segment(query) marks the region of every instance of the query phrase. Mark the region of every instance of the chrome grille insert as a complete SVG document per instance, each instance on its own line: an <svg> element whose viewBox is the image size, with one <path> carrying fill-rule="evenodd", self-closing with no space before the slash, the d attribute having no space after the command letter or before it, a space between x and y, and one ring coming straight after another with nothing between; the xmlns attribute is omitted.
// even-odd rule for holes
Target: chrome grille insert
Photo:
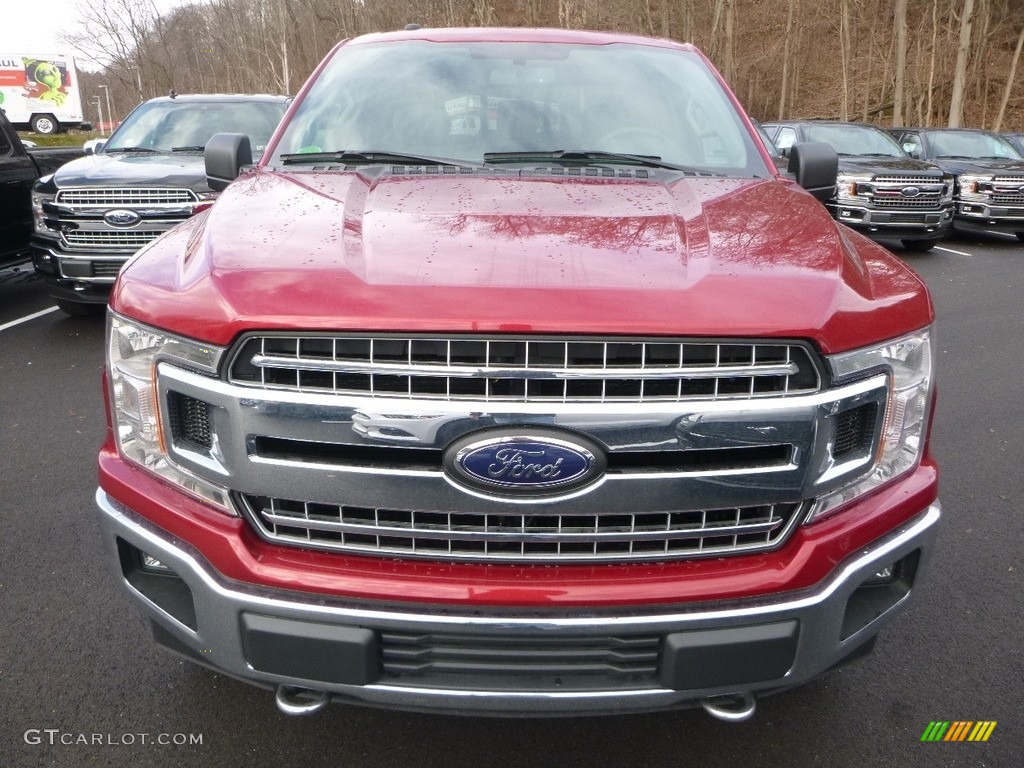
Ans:
<svg viewBox="0 0 1024 768"><path fill-rule="evenodd" d="M264 335L245 338L232 358L228 380L236 384L267 389L397 398L531 402L675 402L687 400L730 400L805 394L819 390L821 380L808 347L792 342L626 340L531 338L449 338Z"/></svg>
<svg viewBox="0 0 1024 768"><path fill-rule="evenodd" d="M875 196L872 201L875 208L884 210L888 209L905 210L909 209L920 210L933 211L938 215L938 196L911 198L906 198L901 196L895 197L883 197Z"/></svg>
<svg viewBox="0 0 1024 768"><path fill-rule="evenodd" d="M70 230L62 232L62 239L68 248L86 248L95 247L99 248L116 247L123 247L129 249L139 249L163 233L163 231L133 230L120 231L116 230Z"/></svg>
<svg viewBox="0 0 1024 768"><path fill-rule="evenodd" d="M107 188L80 189L68 188L58 192L55 200L57 204L69 206L90 207L150 206L169 205L179 206L197 202L199 198L192 190L180 188Z"/></svg>
<svg viewBox="0 0 1024 768"><path fill-rule="evenodd" d="M800 516L800 503L718 509L645 513L478 513L372 508L306 502L261 496L239 495L240 507L264 538L279 543L353 553L479 561L526 562L597 562L666 560L741 553L770 549L780 544Z"/></svg>

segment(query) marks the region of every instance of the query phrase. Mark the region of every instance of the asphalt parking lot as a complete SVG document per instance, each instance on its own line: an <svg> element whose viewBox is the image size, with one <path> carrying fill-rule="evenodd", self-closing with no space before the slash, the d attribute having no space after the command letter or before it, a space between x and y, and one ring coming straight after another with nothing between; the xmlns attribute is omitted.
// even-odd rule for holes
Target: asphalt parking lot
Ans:
<svg viewBox="0 0 1024 768"><path fill-rule="evenodd" d="M740 726L718 722L698 711L597 718L505 720L384 712L338 705L310 718L292 719L278 713L271 694L188 664L154 647L142 618L120 592L101 548L92 500L95 483L94 461L104 426L100 379L103 362L103 319L67 317L55 309L28 266L0 268L0 478L0 607L0 766L289 766L347 768L410 766L734 766L984 766L1014 768L1024 762L1024 438L1024 399L1020 395L1024 372L1024 243L981 235L948 240L928 254L896 253L918 271L933 292L937 313L939 399L933 441L942 471L943 529L931 571L918 588L916 602L880 639L872 656L804 688L762 700L754 719ZM930 721L997 721L986 743L921 743Z"/></svg>

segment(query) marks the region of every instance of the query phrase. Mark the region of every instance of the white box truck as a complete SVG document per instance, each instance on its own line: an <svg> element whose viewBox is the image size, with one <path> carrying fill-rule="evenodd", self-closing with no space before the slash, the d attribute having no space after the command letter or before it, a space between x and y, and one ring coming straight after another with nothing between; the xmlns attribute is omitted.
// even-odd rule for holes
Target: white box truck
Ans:
<svg viewBox="0 0 1024 768"><path fill-rule="evenodd" d="M21 130L30 130L42 134L50 134L72 127L80 127L83 121L81 94L73 57L66 55L45 55L14 53L0 53L0 105L11 123Z"/></svg>

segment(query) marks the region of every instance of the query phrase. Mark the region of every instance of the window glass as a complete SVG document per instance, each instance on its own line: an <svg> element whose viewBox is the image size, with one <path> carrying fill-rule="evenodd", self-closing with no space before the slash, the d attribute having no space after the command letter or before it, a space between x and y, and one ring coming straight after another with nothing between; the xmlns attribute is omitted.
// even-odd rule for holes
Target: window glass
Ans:
<svg viewBox="0 0 1024 768"><path fill-rule="evenodd" d="M901 147L890 134L870 126L849 124L811 124L806 127L806 136L809 141L824 142L833 147L839 155L901 157L905 155Z"/></svg>
<svg viewBox="0 0 1024 768"><path fill-rule="evenodd" d="M978 131L941 130L929 133L929 137L933 157L984 159L1022 159L1021 153L1008 142L998 136Z"/></svg>
<svg viewBox="0 0 1024 768"><path fill-rule="evenodd" d="M796 143L797 137L796 129L786 126L782 126L779 130L774 142L779 151L791 148Z"/></svg>
<svg viewBox="0 0 1024 768"><path fill-rule="evenodd" d="M157 150L171 150L175 148L202 148L215 133L224 132L242 133L249 135L254 156L260 156L285 111L285 102L236 101L232 102L204 101L168 101L153 101L142 105L132 112L110 138L104 148L105 153L125 147L138 147Z"/></svg>
<svg viewBox="0 0 1024 768"><path fill-rule="evenodd" d="M380 151L482 162L484 153L572 150L614 152L655 156L664 161L721 173L764 174L764 164L730 100L699 57L684 51L630 44L592 46L545 43L449 43L412 41L397 43L355 45L341 49L303 99L277 150L277 156L306 152Z"/></svg>

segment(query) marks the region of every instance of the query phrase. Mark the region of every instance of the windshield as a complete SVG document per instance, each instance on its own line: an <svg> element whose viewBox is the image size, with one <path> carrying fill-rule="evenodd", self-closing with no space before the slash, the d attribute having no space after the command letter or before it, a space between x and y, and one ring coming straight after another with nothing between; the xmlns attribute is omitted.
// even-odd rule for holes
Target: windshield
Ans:
<svg viewBox="0 0 1024 768"><path fill-rule="evenodd" d="M260 156L286 108L285 102L227 101L148 101L133 111L114 133L104 147L104 152L115 152L119 150L186 151L201 151L210 138L217 132L243 133L249 135L254 158Z"/></svg>
<svg viewBox="0 0 1024 768"><path fill-rule="evenodd" d="M835 125L822 124L807 126L806 131L807 140L827 143L833 147L839 155L862 156L878 156L903 158L907 155L893 137L883 131L864 125Z"/></svg>
<svg viewBox="0 0 1024 768"><path fill-rule="evenodd" d="M970 131L949 130L945 131L936 131L928 134L933 157L957 157L983 159L998 159L1019 160L1023 157L1014 147L1000 137L982 132Z"/></svg>
<svg viewBox="0 0 1024 768"><path fill-rule="evenodd" d="M300 155L348 152L397 154L471 162L494 162L537 161L542 153L568 152L550 162L616 162L612 153L657 158L665 163L724 174L748 176L767 174L765 165L726 94L699 56L683 51L628 44L578 45L547 43L457 43L409 41L383 44L368 43L342 48L315 82L287 126L271 162L297 162ZM596 153L581 159L580 152Z"/></svg>

